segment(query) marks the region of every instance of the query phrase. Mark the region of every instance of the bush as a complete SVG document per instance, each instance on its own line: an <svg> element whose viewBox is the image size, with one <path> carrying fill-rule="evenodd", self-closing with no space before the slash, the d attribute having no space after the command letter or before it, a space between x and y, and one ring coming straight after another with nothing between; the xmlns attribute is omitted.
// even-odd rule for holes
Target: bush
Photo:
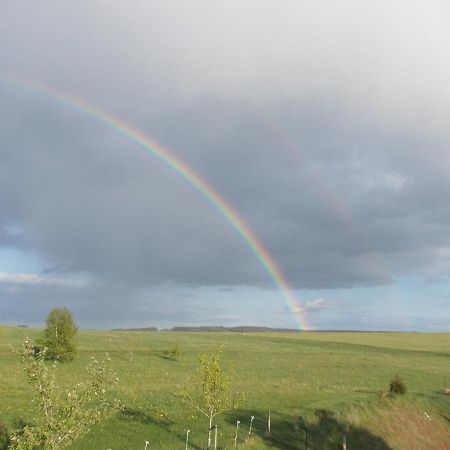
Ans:
<svg viewBox="0 0 450 450"><path fill-rule="evenodd" d="M395 395L399 394L400 395L404 395L406 392L406 386L402 379L397 375L396 376L396 377L391 380L390 383L389 388L389 392L391 395Z"/></svg>
<svg viewBox="0 0 450 450"><path fill-rule="evenodd" d="M76 348L73 339L78 329L76 325L71 312L66 308L56 308L50 312L46 321L47 327L44 331L43 337L40 341L41 346L46 349L45 354L46 359L62 362L73 360L76 354Z"/></svg>

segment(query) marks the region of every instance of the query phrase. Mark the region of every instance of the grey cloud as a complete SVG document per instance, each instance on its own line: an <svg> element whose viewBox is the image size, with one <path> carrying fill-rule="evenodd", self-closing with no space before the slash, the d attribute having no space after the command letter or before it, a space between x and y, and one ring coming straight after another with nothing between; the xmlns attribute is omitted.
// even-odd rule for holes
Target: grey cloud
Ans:
<svg viewBox="0 0 450 450"><path fill-rule="evenodd" d="M225 113L218 107L212 110L210 127L214 128L223 116L234 118L222 134L223 138L210 147L211 138L195 132L205 120L204 111L192 110L187 125L178 117L173 123L177 133L168 146L182 149L181 155L233 204L271 252L296 287L343 287L389 283L394 273L421 270L433 263L438 249L449 245L446 229L449 216L445 191L439 182L448 183L439 161L427 160L421 149L411 149L411 156L403 155L404 167L399 166L395 139L384 138L382 148L368 136L367 141L375 150L345 152L352 143L352 134L340 137L337 125L321 128L328 138L319 137L305 129L307 142L290 149L277 145L278 137L270 133L246 110L230 110ZM61 270L88 271L103 277L128 279L130 283L149 284L167 281L192 284L268 284L268 277L236 234L203 198L166 169L109 130L45 101L35 99L34 109L44 108L38 123L33 122L33 113L21 119L25 126L18 145L5 152L8 162L4 193L10 193L10 219L21 223L26 241ZM411 162L418 155L427 162L430 184L419 166ZM325 142L334 135L332 156Z"/></svg>

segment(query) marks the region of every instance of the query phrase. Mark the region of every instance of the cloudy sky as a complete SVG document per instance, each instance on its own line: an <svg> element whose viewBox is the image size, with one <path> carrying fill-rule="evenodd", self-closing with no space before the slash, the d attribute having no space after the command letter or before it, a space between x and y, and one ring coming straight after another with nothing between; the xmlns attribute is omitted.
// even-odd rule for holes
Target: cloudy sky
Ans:
<svg viewBox="0 0 450 450"><path fill-rule="evenodd" d="M124 2L80 1L2 2L0 18L0 323L41 325L52 307L69 306L82 328L194 325L258 325L342 329L450 331L450 91L450 7L446 1L314 1L170 0ZM304 317L303 322L243 237L210 201L175 171L112 128L39 90L38 84L86 102L160 143L179 161L210 185L251 230L287 279Z"/></svg>

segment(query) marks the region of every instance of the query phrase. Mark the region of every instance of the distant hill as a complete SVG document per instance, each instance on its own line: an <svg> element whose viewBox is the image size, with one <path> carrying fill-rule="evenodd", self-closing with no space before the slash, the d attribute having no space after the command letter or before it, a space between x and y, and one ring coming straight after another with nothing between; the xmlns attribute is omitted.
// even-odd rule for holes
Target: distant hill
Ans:
<svg viewBox="0 0 450 450"><path fill-rule="evenodd" d="M118 332L125 331L157 331L159 330L155 327L147 327L143 328L122 328L112 329L109 331L120 331Z"/></svg>

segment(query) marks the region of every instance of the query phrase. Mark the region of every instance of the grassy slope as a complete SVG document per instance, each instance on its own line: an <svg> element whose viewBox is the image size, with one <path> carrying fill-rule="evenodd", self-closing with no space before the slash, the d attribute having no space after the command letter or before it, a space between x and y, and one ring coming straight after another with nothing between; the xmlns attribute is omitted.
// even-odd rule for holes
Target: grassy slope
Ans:
<svg viewBox="0 0 450 450"><path fill-rule="evenodd" d="M296 335L276 334L196 334L160 332L133 333L82 332L79 337L80 354L76 361L60 366L60 383L73 383L84 375L84 367L91 354L101 357L106 352L110 353L113 365L120 377L120 385L114 394L122 398L127 410L96 429L70 448L75 450L106 449L144 449L144 440L149 440L152 448L169 449L184 448L185 429L190 428L192 448L203 448L207 422L182 406L176 395L196 372L199 353L224 345L223 363L225 368L232 368L239 389L247 394L240 410L219 417L219 447L232 443L235 421L241 419L240 448L276 449L303 449L305 434L299 422L299 416L303 417L309 429L309 449L335 449L346 432L348 449L450 449L450 397L441 394L442 389L450 386L450 334L402 334L308 333ZM33 416L29 402L31 393L17 360L9 347L20 348L24 335L37 336L37 330L4 327L0 334L0 420L9 427L19 419L30 421ZM387 388L389 381L397 373L401 375L409 389L404 399L379 399L378 392ZM183 352L179 361L175 362L162 357L163 350L172 348L178 341ZM273 436L270 442L264 438L269 408L272 412ZM255 416L253 438L243 443L251 414ZM425 410L432 417L431 421L424 416Z"/></svg>

